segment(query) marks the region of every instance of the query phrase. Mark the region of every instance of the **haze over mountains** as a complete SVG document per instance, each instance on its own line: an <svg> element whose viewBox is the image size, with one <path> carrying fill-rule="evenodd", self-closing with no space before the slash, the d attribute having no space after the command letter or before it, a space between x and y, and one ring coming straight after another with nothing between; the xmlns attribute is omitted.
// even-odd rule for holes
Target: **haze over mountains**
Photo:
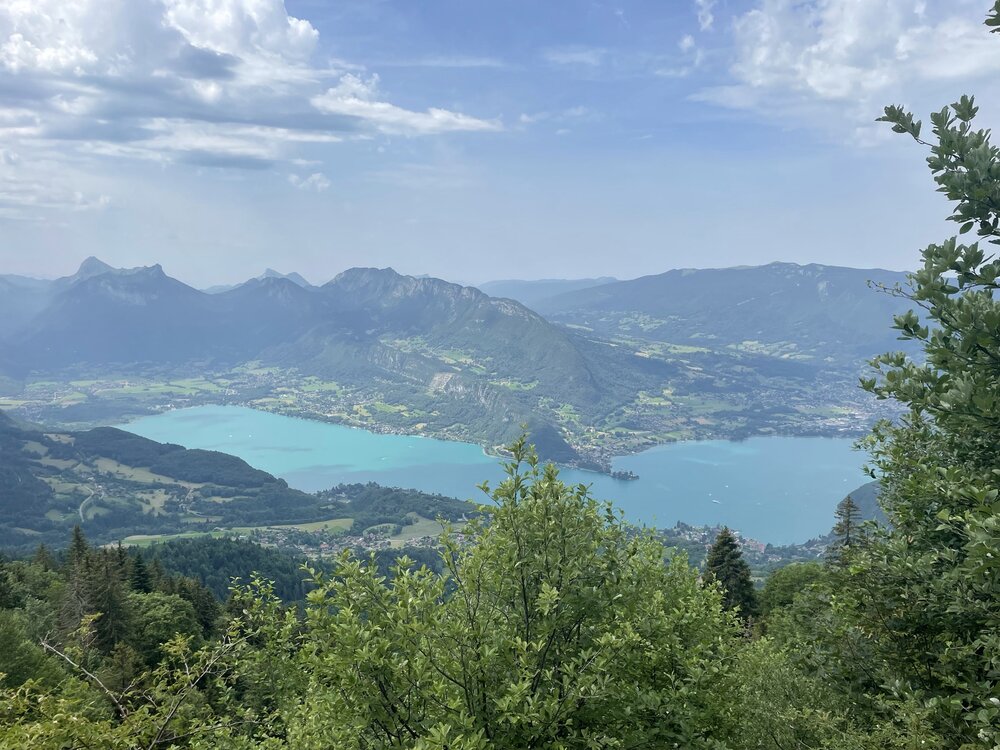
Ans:
<svg viewBox="0 0 1000 750"><path fill-rule="evenodd" d="M903 310L898 299L869 289L867 282L901 283L905 276L893 272L776 263L764 267L678 271L627 281L606 279L497 282L483 286L507 298L434 278L403 276L390 269L352 268L319 287L294 274L267 273L224 291L200 291L168 276L160 266L118 270L90 257L73 276L49 281L0 276L0 374L23 387L37 379L204 377L268 367L249 384L235 384L228 375L218 382L239 404L287 389L352 393L347 416L362 425L472 439L488 444L506 441L528 422L550 458L577 461L581 452L632 449L681 436L728 436L780 432L824 433L850 426L831 409L849 409L859 423L868 418L853 389L863 360L895 345L889 325L893 313ZM344 420L328 401L311 407L311 413Z"/></svg>
<svg viewBox="0 0 1000 750"><path fill-rule="evenodd" d="M480 290L494 297L503 297L513 299L533 308L539 303L549 298L557 295L586 289L618 281L612 277L600 277L596 278L570 279L510 280L491 281L477 285Z"/></svg>

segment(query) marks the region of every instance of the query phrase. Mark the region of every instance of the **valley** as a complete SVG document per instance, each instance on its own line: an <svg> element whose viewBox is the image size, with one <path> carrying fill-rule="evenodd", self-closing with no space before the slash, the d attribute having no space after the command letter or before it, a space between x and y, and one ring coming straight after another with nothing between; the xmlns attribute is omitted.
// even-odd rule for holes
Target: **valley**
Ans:
<svg viewBox="0 0 1000 750"><path fill-rule="evenodd" d="M26 316L9 318L0 336L0 407L42 423L77 428L120 422L133 417L193 405L230 404L398 434L418 434L477 443L491 451L515 438L525 424L543 457L572 466L608 472L611 458L680 439L741 439L753 435L861 435L875 421L895 412L856 387L867 358L893 345L880 326L899 307L898 300L869 289L868 280L898 284L898 273L786 264L750 268L676 272L624 282L605 279L570 287L553 282L503 282L496 290L522 296L550 319L517 302L437 279L405 276L388 269L350 269L318 288L293 275L267 274L232 288L203 293L168 276L160 266L119 270L89 258L74 276L47 282L4 276Z"/></svg>
<svg viewBox="0 0 1000 750"><path fill-rule="evenodd" d="M691 467L646 459L666 445L682 452L717 442L765 438L793 441L782 448L792 455L812 437L839 438L845 446L895 410L856 387L866 357L892 345L873 323L893 314L897 300L869 289L869 283L898 284L898 273L784 264L747 268L679 271L633 280L502 282L482 287L506 298L434 278L404 276L390 269L350 269L322 286L270 271L243 284L200 291L168 276L160 266L118 270L92 257L72 276L50 281L0 276L10 293L4 300L24 313L6 318L0 334L0 409L29 425L45 425L26 454L36 486L48 494L41 518L7 525L19 545L80 520L92 534L140 539L270 529L269 534L295 535L297 525L343 520L309 494L345 483L372 481L463 498L497 470L495 458L525 428L543 459L560 463L565 475L620 501L632 520L661 526L677 519L664 517L660 485L708 501L710 490L685 485ZM291 468L247 446L200 436L201 424L183 420L200 409L226 424L225 409L234 409L250 421L236 432L263 433L254 423L266 416L309 420L268 423L278 433L351 427L376 440L419 436L447 441L452 447L424 456L431 475L449 475L451 482L430 481L418 464L389 472L384 464L339 471L340 460L317 454L312 465ZM137 431L158 441L239 456L260 486L218 487L111 456L77 450L76 435L99 435L107 424ZM830 508L849 489L838 474L828 498L812 500L810 486L823 481L811 476L762 493L788 493L803 522L798 528L759 524L750 513L678 512L681 521L710 524L723 519L766 541L799 541L827 530ZM340 456L361 444L355 439L334 450ZM855 470L861 459L848 456L840 466ZM417 528L434 517L414 511ZM621 482L608 476L614 470L637 481ZM796 460L774 455L769 466Z"/></svg>

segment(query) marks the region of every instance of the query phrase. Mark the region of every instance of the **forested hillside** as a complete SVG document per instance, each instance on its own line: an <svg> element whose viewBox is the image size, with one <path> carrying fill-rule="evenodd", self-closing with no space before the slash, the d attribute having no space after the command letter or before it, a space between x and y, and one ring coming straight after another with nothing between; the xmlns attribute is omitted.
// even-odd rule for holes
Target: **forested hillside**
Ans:
<svg viewBox="0 0 1000 750"><path fill-rule="evenodd" d="M555 320L587 327L606 335L625 335L656 341L714 348L731 348L770 353L821 366L850 367L880 351L897 345L893 334L874 323L906 310L906 302L889 294L874 293L880 286L890 290L906 282L906 274L879 269L856 269L812 264L774 263L756 268L685 269L558 294L536 302L535 309Z"/></svg>
<svg viewBox="0 0 1000 750"><path fill-rule="evenodd" d="M418 518L457 520L476 514L470 503L411 490L391 489L372 484L337 487L316 495L289 488L286 483L236 457L215 451L189 450L177 445L160 443L112 427L79 432L58 432L16 423L0 411L0 548L24 551L43 543L58 544L74 525L80 525L93 538L103 543L137 536L144 539L168 534L249 534L256 528L336 521L360 535L371 526L403 527Z"/></svg>

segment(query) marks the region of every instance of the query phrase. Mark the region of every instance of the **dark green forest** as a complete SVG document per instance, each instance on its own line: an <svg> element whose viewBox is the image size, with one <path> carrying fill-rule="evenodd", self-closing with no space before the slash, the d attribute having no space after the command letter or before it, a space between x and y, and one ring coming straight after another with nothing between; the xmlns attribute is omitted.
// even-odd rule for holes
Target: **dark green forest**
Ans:
<svg viewBox="0 0 1000 750"><path fill-rule="evenodd" d="M0 572L0 748L436 749L623 748L898 750L1000 748L1000 325L1000 261L989 251L1000 243L1000 151L977 125L975 100L964 97L930 116L930 134L904 107L888 106L880 120L924 150L937 187L953 204L959 235L924 248L921 266L905 284L884 291L907 300L914 310L894 318L894 332L921 352L918 360L893 351L876 358L860 387L902 408L899 420L879 423L865 441L887 524L862 523L854 503L841 503L826 560L784 567L756 590L730 533L720 533L701 572L654 537L630 528L612 506L592 499L584 486L567 486L522 438L511 446L505 481L489 490L495 505L456 533L444 531L432 565L403 556L391 561L345 552L331 568L307 570L307 582L268 552L255 553L262 575L234 587L222 603L210 589L169 569L216 566L223 576L238 547L181 545L141 554L90 545L80 532L58 556L42 547L31 560L7 561ZM376 519L386 509L372 496L366 510ZM1000 0L986 21L1000 31Z"/></svg>

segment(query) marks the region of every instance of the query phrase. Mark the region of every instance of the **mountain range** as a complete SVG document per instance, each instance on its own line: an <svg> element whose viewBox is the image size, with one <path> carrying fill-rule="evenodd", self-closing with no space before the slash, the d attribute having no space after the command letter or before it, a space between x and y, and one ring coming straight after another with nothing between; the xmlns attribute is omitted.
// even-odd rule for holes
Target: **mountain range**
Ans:
<svg viewBox="0 0 1000 750"><path fill-rule="evenodd" d="M891 327L892 317L905 307L898 298L874 290L873 284L892 288L906 283L906 274L882 269L857 269L810 264L774 263L765 266L715 269L679 269L660 274L563 292L536 300L532 307L553 321L588 327L604 335L624 334L662 342L731 347L751 346L784 356L836 364L850 363L899 346Z"/></svg>
<svg viewBox="0 0 1000 750"><path fill-rule="evenodd" d="M119 270L90 257L75 275L51 281L0 275L0 374L23 389L38 381L88 383L111 377L152 380L212 377L210 398L287 410L376 428L472 439L492 446L509 440L527 423L547 457L596 467L606 463L600 452L633 449L682 436L727 437L778 432L822 434L856 428L871 416L854 386L862 360L892 346L891 316L902 309L899 299L869 289L867 282L902 283L902 273L776 263L764 267L678 271L626 281L608 279L501 282L484 286L507 297L429 277L404 276L390 269L353 268L317 288L296 275L269 272L225 291L200 291L167 275L159 265ZM175 397L161 403L145 400L143 409L177 404ZM68 419L74 411L68 408L44 418ZM532 302L532 308L511 298L514 293ZM114 389L102 385L93 400ZM114 409L128 402L117 393Z"/></svg>

